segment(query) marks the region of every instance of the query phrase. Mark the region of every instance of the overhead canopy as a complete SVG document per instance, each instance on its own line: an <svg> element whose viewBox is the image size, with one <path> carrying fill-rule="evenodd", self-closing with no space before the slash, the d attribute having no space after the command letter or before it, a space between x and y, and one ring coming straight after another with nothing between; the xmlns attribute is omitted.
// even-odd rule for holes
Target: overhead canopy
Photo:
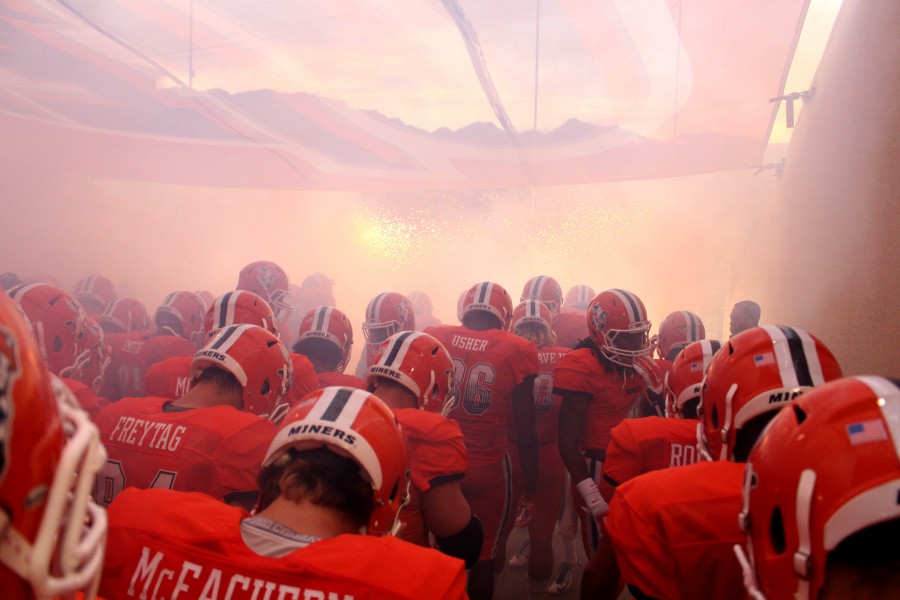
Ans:
<svg viewBox="0 0 900 600"><path fill-rule="evenodd" d="M7 0L0 4L0 124L7 149L19 156L51 157L64 168L95 177L203 186L317 190L499 188L657 178L751 167L760 164L777 106L769 100L780 95L809 0L586 0L394 2L388 0L296 1L229 0Z"/></svg>

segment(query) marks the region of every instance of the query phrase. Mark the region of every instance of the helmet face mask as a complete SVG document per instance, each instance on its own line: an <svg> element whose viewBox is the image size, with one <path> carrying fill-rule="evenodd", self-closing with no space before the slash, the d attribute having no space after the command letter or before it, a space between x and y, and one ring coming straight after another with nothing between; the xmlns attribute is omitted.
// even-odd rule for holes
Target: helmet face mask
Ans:
<svg viewBox="0 0 900 600"><path fill-rule="evenodd" d="M412 304L406 296L393 292L386 292L378 295L369 302L362 328L367 343L374 348L396 333L403 331L415 331L415 313Z"/></svg>
<svg viewBox="0 0 900 600"><path fill-rule="evenodd" d="M532 300L536 300L543 303L550 310L551 318L551 322L555 322L563 301L563 295L562 290L559 284L554 278L542 275L531 278L524 286L520 301Z"/></svg>
<svg viewBox="0 0 900 600"><path fill-rule="evenodd" d="M4 543L0 544L0 589L15 594L12 590L26 590L38 597L55 597L83 590L91 594L99 584L107 526L105 513L90 500L95 475L107 459L97 430L65 385L49 373L37 352L28 327L10 300L4 296L0 300L0 414L4 433L0 438L0 525L4 532Z"/></svg>
<svg viewBox="0 0 900 600"><path fill-rule="evenodd" d="M631 367L635 358L649 355L652 351L649 335L651 325L642 301L633 293L619 289L611 289L600 293L591 302L587 310L588 329L590 337L605 358L616 364L626 367Z"/></svg>

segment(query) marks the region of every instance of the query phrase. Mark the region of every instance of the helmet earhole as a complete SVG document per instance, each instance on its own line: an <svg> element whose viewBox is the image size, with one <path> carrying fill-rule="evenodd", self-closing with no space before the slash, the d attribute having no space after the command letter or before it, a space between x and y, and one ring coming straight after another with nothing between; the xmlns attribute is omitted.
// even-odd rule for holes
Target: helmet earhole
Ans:
<svg viewBox="0 0 900 600"><path fill-rule="evenodd" d="M784 526L782 515L779 507L776 507L771 517L769 532L773 550L778 554L785 552L786 544Z"/></svg>

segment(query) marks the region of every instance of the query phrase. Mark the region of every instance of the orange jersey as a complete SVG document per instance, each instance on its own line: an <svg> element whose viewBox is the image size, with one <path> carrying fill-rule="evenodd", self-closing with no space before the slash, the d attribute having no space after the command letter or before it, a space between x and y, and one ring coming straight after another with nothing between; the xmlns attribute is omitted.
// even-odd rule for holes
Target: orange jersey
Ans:
<svg viewBox="0 0 900 600"><path fill-rule="evenodd" d="M240 532L240 522L251 515L242 509L226 505L200 494L189 494L163 490L127 490L108 508L109 530L100 594L109 600L124 598L177 598L184 600L215 598L238 600L326 599L330 600L395 599L465 599L466 576L463 561L393 538L346 534L316 542L277 558L258 555L245 545Z"/></svg>
<svg viewBox="0 0 900 600"><path fill-rule="evenodd" d="M676 599L717 598L743 598L745 594L740 567L733 552L733 546L746 540L738 525L738 515L742 506L742 482L745 465L726 461L698 463L683 467L653 471L621 485L612 499L604 527L614 548L623 580L637 587L645 594L655 598Z"/></svg>
<svg viewBox="0 0 900 600"><path fill-rule="evenodd" d="M275 425L266 419L226 406L176 410L170 404L170 398L124 398L103 410L97 419L102 441L109 454L107 464L98 475L99 487L95 495L98 502L107 506L124 487L159 488L203 492L221 500L234 493L251 494L257 489L256 476L275 431Z"/></svg>
<svg viewBox="0 0 900 600"><path fill-rule="evenodd" d="M608 500L613 494L616 487L637 476L650 471L695 463L698 459L696 428L699 421L694 420L653 417L647 417L636 419L626 419L611 430L611 440L607 447L600 487L601 494Z"/></svg>
<svg viewBox="0 0 900 600"><path fill-rule="evenodd" d="M123 397L138 397L146 395L144 390L145 376L150 366L168 358L180 356L192 357L197 349L192 342L181 337L168 335L135 337L128 334L110 334L110 347L111 363L105 374L101 394L113 401Z"/></svg>
<svg viewBox="0 0 900 600"><path fill-rule="evenodd" d="M610 440L610 430L621 422L634 402L645 390L645 385L641 379L631 374L627 375L617 368L611 368L608 372L605 367L589 348L573 349L560 359L554 372L554 389L557 393L576 392L590 395L585 423L581 435L580 446L582 450L605 450Z"/></svg>
<svg viewBox="0 0 900 600"><path fill-rule="evenodd" d="M555 323L553 329L557 337L556 341L557 345L573 348L583 339L587 338L589 334L587 323L587 317L585 313L566 309L564 306L558 315Z"/></svg>
<svg viewBox="0 0 900 600"><path fill-rule="evenodd" d="M332 372L323 372L317 374L318 380L318 385L319 389L331 386L340 386L351 387L359 389L366 389L366 383L364 379L345 373Z"/></svg>
<svg viewBox="0 0 900 600"><path fill-rule="evenodd" d="M401 510L400 519L406 526L401 535L403 539L422 545L428 545L428 537L422 512L421 497L434 486L461 479L465 475L468 465L466 449L461 430L455 421L418 409L393 409L408 443L410 462L410 479L412 483L409 503Z"/></svg>
<svg viewBox="0 0 900 600"><path fill-rule="evenodd" d="M535 380L534 389L534 397L536 409L536 425L537 441L542 444L556 441L558 437L559 425L559 412L561 404L561 398L553 392L554 384L554 372L559 359L569 352L569 348L561 346L554 347L543 347L538 349L538 354L540 370Z"/></svg>
<svg viewBox="0 0 900 600"><path fill-rule="evenodd" d="M290 389L283 400L290 403L292 405L308 394L319 389L319 380L314 368L307 356L291 352L290 356L294 372L292 385Z"/></svg>
<svg viewBox="0 0 900 600"><path fill-rule="evenodd" d="M454 360L454 389L458 403L449 416L458 421L464 435L470 462L474 464L491 464L500 462L508 449L508 423L512 410L512 397L515 387L530 376L536 376L540 369L535 344L508 332L497 329L478 331L459 326L443 325L435 328L430 328L425 331L441 341Z"/></svg>
<svg viewBox="0 0 900 600"><path fill-rule="evenodd" d="M185 394L190 387L192 376L190 367L194 356L179 356L163 360L150 366L145 374L144 391L146 396L173 398L179 398Z"/></svg>

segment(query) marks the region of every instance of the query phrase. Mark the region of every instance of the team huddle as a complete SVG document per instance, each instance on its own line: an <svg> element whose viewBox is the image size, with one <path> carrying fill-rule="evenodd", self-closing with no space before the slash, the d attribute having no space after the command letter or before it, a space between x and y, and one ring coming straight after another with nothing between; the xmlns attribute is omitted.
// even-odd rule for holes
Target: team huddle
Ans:
<svg viewBox="0 0 900 600"><path fill-rule="evenodd" d="M707 340L701 318L687 310L670 313L651 337L651 322L641 299L631 291L575 285L565 295L555 278L539 275L525 283L518 305L499 282L478 282L462 292L457 301L458 326L440 323L425 292L379 294L368 303L362 328L366 344L354 374L349 373L354 327L332 298L332 280L317 272L296 287L276 263L260 260L241 269L235 289L217 296L207 292L172 291L151 315L140 299L118 296L112 280L96 275L80 280L71 294L56 283L0 274L0 460L0 587L5 598L56 597L231 599L493 598L497 577L506 569L526 568L528 598L574 593L579 569L581 598L674 598L890 598L900 591L900 388L897 381L877 376L844 377L837 359L820 339L798 327L759 325L759 307L748 300L734 306L729 340ZM524 543L509 557L506 545L516 527ZM587 564L579 566L578 531Z"/></svg>

